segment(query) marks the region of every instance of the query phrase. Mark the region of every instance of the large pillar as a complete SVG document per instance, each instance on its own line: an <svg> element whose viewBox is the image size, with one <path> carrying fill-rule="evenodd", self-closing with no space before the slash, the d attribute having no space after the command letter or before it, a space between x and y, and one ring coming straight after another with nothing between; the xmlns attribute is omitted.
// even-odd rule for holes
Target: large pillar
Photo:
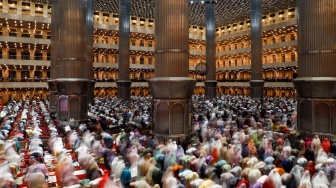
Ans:
<svg viewBox="0 0 336 188"><path fill-rule="evenodd" d="M189 67L189 14L188 0L155 0L155 72L156 78L149 79L149 85L153 99L153 134L160 138L165 140L169 139L173 139L177 141L181 141L187 136L191 135L193 130L191 123L191 116L190 112L192 104L191 96L197 81L188 77Z"/></svg>
<svg viewBox="0 0 336 188"><path fill-rule="evenodd" d="M119 47L118 70L119 78L117 82L118 90L118 98L121 99L125 100L130 99L131 86L131 82L129 78L129 71L130 65L129 61L130 41L130 0L119 0Z"/></svg>
<svg viewBox="0 0 336 188"><path fill-rule="evenodd" d="M217 84L216 77L216 46L215 39L216 35L215 12L215 5L217 1L218 0L209 0L211 1L206 1L205 9L206 29L206 63L208 66L208 72L206 76L206 81L204 82L205 86L205 94L207 98L211 99L216 97L216 88Z"/></svg>
<svg viewBox="0 0 336 188"><path fill-rule="evenodd" d="M51 53L51 79L48 83L50 90L50 107L56 111L58 120L62 122L79 122L87 119L88 103L91 99L94 86L93 77L93 51L92 47L93 43L93 0L52 0L52 23L51 28L52 32L51 41L52 46Z"/></svg>
<svg viewBox="0 0 336 188"><path fill-rule="evenodd" d="M336 133L336 75L335 62L336 56L335 52L336 36L336 22L334 21L336 5L334 0L298 0L298 46L299 50L298 69L298 77L294 80L294 84L297 90L298 98L298 126L300 130L322 133Z"/></svg>
<svg viewBox="0 0 336 188"><path fill-rule="evenodd" d="M250 83L251 89L251 98L256 99L261 99L263 96L263 87L265 82L263 81L262 76L262 11L261 13L262 5L261 7L262 0L251 0L251 79Z"/></svg>

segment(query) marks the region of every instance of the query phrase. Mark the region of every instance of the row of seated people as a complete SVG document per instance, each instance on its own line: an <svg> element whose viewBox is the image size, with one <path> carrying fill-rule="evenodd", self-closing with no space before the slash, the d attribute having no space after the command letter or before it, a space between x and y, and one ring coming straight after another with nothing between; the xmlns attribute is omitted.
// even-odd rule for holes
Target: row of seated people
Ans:
<svg viewBox="0 0 336 188"><path fill-rule="evenodd" d="M0 145L2 149L1 174L5 174L1 182L2 186L1 187L15 187L24 185L21 181L24 174L28 177L27 180L34 179L34 177L36 170L44 166L40 164L34 167L35 161L42 162L45 160L43 158L44 154L43 139L49 138L51 133L52 135L58 134L56 126L52 120L48 108L48 101L43 102L39 101L20 100L19 102L12 101L7 105L2 108L1 115L2 120L6 119L8 114L16 114L14 120L12 121L11 128L7 137L1 140L1 144ZM47 175L47 171L43 171L45 177ZM5 130L4 127L1 127L1 131Z"/></svg>

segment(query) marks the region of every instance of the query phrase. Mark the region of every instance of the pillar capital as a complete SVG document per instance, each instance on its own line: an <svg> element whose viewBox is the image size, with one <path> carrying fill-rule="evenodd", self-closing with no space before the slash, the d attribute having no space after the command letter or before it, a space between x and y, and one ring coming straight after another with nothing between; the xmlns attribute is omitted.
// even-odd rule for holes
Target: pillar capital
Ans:
<svg viewBox="0 0 336 188"><path fill-rule="evenodd" d="M218 0L190 0L190 2L199 2L208 4L213 3L217 3Z"/></svg>
<svg viewBox="0 0 336 188"><path fill-rule="evenodd" d="M322 98L331 99L331 98L335 99L336 97L336 77L302 77L293 80L294 86L295 86L297 90L297 94L299 98Z"/></svg>
<svg viewBox="0 0 336 188"><path fill-rule="evenodd" d="M194 88L196 84L196 80L186 77L156 77L158 78L153 78L148 81L150 89L152 93L153 98L164 99L176 99L191 98L193 91Z"/></svg>
<svg viewBox="0 0 336 188"><path fill-rule="evenodd" d="M116 83L118 87L118 98L123 100L127 100L130 99L131 86L132 82L128 80L118 80Z"/></svg>
<svg viewBox="0 0 336 188"><path fill-rule="evenodd" d="M116 83L118 87L130 87L132 83L132 81L128 80L118 80Z"/></svg>
<svg viewBox="0 0 336 188"><path fill-rule="evenodd" d="M203 2L206 4L216 4L217 2L217 0L207 0Z"/></svg>
<svg viewBox="0 0 336 188"><path fill-rule="evenodd" d="M205 86L214 87L216 87L218 82L219 81L213 80L208 80L204 81Z"/></svg>
<svg viewBox="0 0 336 188"><path fill-rule="evenodd" d="M219 83L215 80L206 80L205 82L204 80L205 88L205 92L206 98L211 99L216 97L217 93L217 83Z"/></svg>
<svg viewBox="0 0 336 188"><path fill-rule="evenodd" d="M265 81L263 80L252 80L249 82L251 87L263 87L265 83Z"/></svg>
<svg viewBox="0 0 336 188"><path fill-rule="evenodd" d="M266 81L260 80L252 80L249 82L251 87L251 92L250 97L253 99L261 99L263 96L263 89L265 82Z"/></svg>

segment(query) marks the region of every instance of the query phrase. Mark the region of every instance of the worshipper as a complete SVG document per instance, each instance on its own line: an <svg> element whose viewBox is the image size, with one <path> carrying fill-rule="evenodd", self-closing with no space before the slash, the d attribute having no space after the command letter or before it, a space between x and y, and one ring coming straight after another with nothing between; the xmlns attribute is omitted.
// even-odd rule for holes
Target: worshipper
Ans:
<svg viewBox="0 0 336 188"><path fill-rule="evenodd" d="M0 187L5 187L3 188L12 187L16 184L14 183L15 181L9 165L8 162L2 161L0 164Z"/></svg>

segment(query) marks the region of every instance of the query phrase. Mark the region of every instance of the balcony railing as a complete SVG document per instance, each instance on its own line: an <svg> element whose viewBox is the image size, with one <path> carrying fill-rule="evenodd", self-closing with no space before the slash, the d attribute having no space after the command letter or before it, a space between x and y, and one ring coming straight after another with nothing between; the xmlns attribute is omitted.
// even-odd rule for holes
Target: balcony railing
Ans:
<svg viewBox="0 0 336 188"><path fill-rule="evenodd" d="M291 82L294 80L291 78L264 78L266 79L262 79L266 82ZM248 82L252 80L250 79L230 79L220 78L222 79L217 79L217 81L222 82Z"/></svg>
<svg viewBox="0 0 336 188"><path fill-rule="evenodd" d="M22 78L6 77L0 77L0 82L45 82L49 80L51 78Z"/></svg>
<svg viewBox="0 0 336 188"><path fill-rule="evenodd" d="M23 54L20 55L20 56L12 54L9 54L8 57L8 59L21 60L31 60L31 55ZM34 60L40 60L40 61L44 60L45 57L47 59L45 60L50 60L51 58L51 56L50 55L46 56L43 56L39 55L37 56L33 56L34 58ZM1 59L5 56L1 54L0 56L0 60Z"/></svg>
<svg viewBox="0 0 336 188"><path fill-rule="evenodd" d="M242 25L241 25L227 29L221 29L217 31L216 32L216 36L222 36L229 35L240 32L245 31L249 31L250 29L250 25L246 24ZM272 18L274 19L267 20L265 19L262 23L263 28L265 26L276 24L296 19L296 17L295 15L291 15L287 17Z"/></svg>
<svg viewBox="0 0 336 188"><path fill-rule="evenodd" d="M116 78L93 78L94 81L99 82L115 82L119 80ZM149 78L145 79L147 78L131 78L130 81L135 82L147 82Z"/></svg>

